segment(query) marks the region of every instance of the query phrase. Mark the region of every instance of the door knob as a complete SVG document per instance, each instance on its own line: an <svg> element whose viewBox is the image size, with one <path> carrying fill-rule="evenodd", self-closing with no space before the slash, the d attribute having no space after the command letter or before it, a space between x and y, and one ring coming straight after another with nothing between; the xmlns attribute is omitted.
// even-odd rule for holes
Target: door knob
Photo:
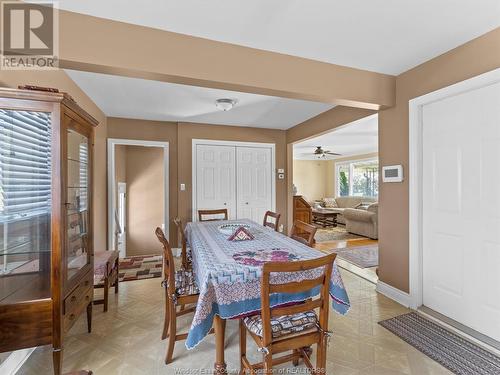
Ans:
<svg viewBox="0 0 500 375"><path fill-rule="evenodd" d="M226 205L226 202L223 204Z"/></svg>
<svg viewBox="0 0 500 375"><path fill-rule="evenodd" d="M250 203L248 202L244 203L247 205Z"/></svg>

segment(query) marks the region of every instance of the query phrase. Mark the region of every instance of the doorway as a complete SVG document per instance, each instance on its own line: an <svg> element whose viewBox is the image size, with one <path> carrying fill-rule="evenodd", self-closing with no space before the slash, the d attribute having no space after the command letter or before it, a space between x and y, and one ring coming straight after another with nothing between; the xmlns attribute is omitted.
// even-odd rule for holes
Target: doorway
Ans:
<svg viewBox="0 0 500 375"><path fill-rule="evenodd" d="M410 102L410 291L413 308L424 308L448 319L449 323L484 342L500 348L500 275L497 270L500 263L500 202L498 195L500 153L498 146L500 138L499 122L500 116L500 69L493 71L415 99Z"/></svg>
<svg viewBox="0 0 500 375"><path fill-rule="evenodd" d="M108 139L108 249L118 249L121 258L135 256L154 255L158 253L158 247L152 234L155 227L161 227L168 239L169 232L168 195L168 142L142 141L119 139Z"/></svg>

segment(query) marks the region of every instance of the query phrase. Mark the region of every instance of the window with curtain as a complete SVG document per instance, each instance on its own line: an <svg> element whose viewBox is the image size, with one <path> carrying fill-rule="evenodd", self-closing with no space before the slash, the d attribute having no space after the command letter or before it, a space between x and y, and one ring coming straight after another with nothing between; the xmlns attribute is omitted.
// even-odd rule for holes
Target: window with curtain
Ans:
<svg viewBox="0 0 500 375"><path fill-rule="evenodd" d="M378 159L370 159L368 160L354 161L336 164L336 192L337 196L353 196L376 197L378 196L379 179L379 164Z"/></svg>
<svg viewBox="0 0 500 375"><path fill-rule="evenodd" d="M37 253L50 251L51 178L51 121L49 113L0 109L0 275L14 272L18 269L36 271L39 266Z"/></svg>

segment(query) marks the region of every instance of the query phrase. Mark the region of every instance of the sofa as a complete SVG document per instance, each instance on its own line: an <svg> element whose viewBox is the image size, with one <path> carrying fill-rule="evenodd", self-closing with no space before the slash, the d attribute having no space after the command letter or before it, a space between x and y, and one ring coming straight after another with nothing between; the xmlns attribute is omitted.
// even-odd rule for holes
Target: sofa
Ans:
<svg viewBox="0 0 500 375"><path fill-rule="evenodd" d="M337 212L339 214L337 218L338 223L346 225L346 222L344 216L344 211L349 208L355 208L361 205L368 206L369 204L377 202L377 198L369 197L344 196L333 198L326 197L319 201L315 202L316 205L320 205L324 209L329 210L333 212Z"/></svg>

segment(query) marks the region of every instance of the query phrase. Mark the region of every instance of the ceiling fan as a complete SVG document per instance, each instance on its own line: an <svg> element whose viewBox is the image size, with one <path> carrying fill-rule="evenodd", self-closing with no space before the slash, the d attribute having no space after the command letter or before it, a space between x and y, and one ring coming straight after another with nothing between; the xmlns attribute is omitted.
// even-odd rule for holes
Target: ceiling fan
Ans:
<svg viewBox="0 0 500 375"><path fill-rule="evenodd" d="M322 150L324 149L320 146L315 146L317 147L314 152L314 156L315 155L319 158L325 158L328 156L326 155L339 156L342 154L332 152L328 150Z"/></svg>

